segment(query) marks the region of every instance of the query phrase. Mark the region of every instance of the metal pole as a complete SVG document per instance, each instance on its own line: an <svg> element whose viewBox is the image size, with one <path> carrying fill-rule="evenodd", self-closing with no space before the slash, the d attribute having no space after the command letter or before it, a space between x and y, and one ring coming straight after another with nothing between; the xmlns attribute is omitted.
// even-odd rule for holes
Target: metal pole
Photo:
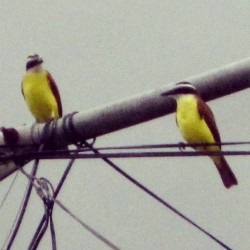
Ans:
<svg viewBox="0 0 250 250"><path fill-rule="evenodd" d="M169 114L175 111L175 103L172 98L165 98L161 96L161 93L172 87L174 83L165 85L157 90L149 91L133 97L108 105L91 110L87 112L82 112L74 116L74 124L77 131L84 139L87 139L99 136L125 128ZM200 75L185 79L195 85L205 101L216 99L244 89L250 87L250 58L236 63L234 63L220 69L214 70ZM63 136L62 131L58 131L58 136Z"/></svg>

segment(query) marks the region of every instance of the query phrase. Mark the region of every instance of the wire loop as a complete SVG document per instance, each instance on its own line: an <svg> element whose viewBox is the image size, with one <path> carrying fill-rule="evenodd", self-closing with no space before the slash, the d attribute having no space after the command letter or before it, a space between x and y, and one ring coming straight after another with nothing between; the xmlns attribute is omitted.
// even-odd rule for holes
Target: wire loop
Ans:
<svg viewBox="0 0 250 250"><path fill-rule="evenodd" d="M71 143L76 144L79 142L79 138L80 136L77 132L73 124L73 119L74 115L78 113L78 111L76 111L66 115L63 119L63 125L62 125L64 133L68 139Z"/></svg>

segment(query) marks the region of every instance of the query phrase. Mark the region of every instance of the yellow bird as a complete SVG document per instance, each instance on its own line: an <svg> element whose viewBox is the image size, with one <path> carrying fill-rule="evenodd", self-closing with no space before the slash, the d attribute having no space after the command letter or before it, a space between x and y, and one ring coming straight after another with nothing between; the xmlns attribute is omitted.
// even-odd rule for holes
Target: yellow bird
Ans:
<svg viewBox="0 0 250 250"><path fill-rule="evenodd" d="M35 54L27 57L26 72L24 75L22 82L22 93L30 111L35 118L37 123L44 123L62 117L62 107L60 95L56 84L50 73L42 67L43 59L39 55Z"/></svg>
<svg viewBox="0 0 250 250"><path fill-rule="evenodd" d="M181 82L176 84L174 88L166 92L162 93L163 96L171 96L175 99L177 103L176 118L177 124L184 139L189 143L221 143L220 135L217 128L213 114L211 110L207 104L201 99L195 87L191 83L185 82ZM216 156L210 156L217 168L217 169L226 188L229 188L234 185L237 185L238 183L236 178L228 164L223 155ZM220 151L222 147L218 146L199 146L194 148L198 151Z"/></svg>

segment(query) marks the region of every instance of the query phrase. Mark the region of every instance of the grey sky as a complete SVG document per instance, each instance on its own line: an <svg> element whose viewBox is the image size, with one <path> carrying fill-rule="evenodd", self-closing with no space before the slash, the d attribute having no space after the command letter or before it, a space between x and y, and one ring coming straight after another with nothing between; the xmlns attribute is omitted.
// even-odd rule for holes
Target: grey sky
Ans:
<svg viewBox="0 0 250 250"><path fill-rule="evenodd" d="M0 105L1 109L0 115L1 125L14 126L33 122L33 118L28 110L21 94L21 82L27 54L37 52L44 57L45 65L55 78L61 93L64 113L80 110L86 110L146 91L247 57L250 55L250 28L249 23L250 5L249 1L199 1L195 0L165 1L117 1L113 0L107 1L7 1L3 0L0 9L0 51L0 80L2 88ZM64 202L74 213L123 249L222 249L212 241L129 183L102 162L97 160L86 160L76 162L58 198ZM239 186L230 190L224 188L211 160L207 158L191 158L133 159L115 160L119 165L154 191L234 249L250 249L249 193L250 185L249 157L226 157L239 181ZM249 132L250 108L249 90L241 92L209 103L214 112L223 141L248 140ZM174 114L150 122L98 138L97 146L164 143L175 143L182 140L175 123ZM108 249L56 206L54 212L58 249ZM4 240L14 219L25 189L26 179L20 174L8 199L0 212L0 244ZM43 204L34 193L13 249L26 249L43 212ZM39 168L39 176L45 176L56 185L66 165L66 161L44 161ZM0 189L0 201L5 193L13 176L1 182ZM50 249L51 243L47 233L38 249Z"/></svg>

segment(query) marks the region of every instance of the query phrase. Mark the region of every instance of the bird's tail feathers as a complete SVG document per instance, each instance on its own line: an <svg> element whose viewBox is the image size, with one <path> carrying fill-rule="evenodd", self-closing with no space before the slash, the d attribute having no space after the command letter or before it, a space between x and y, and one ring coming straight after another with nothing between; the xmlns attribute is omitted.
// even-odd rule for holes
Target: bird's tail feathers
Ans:
<svg viewBox="0 0 250 250"><path fill-rule="evenodd" d="M230 188L231 186L239 184L234 174L229 166L227 162L223 156L218 156L220 157L214 157L214 162L221 177L223 183L226 188Z"/></svg>

